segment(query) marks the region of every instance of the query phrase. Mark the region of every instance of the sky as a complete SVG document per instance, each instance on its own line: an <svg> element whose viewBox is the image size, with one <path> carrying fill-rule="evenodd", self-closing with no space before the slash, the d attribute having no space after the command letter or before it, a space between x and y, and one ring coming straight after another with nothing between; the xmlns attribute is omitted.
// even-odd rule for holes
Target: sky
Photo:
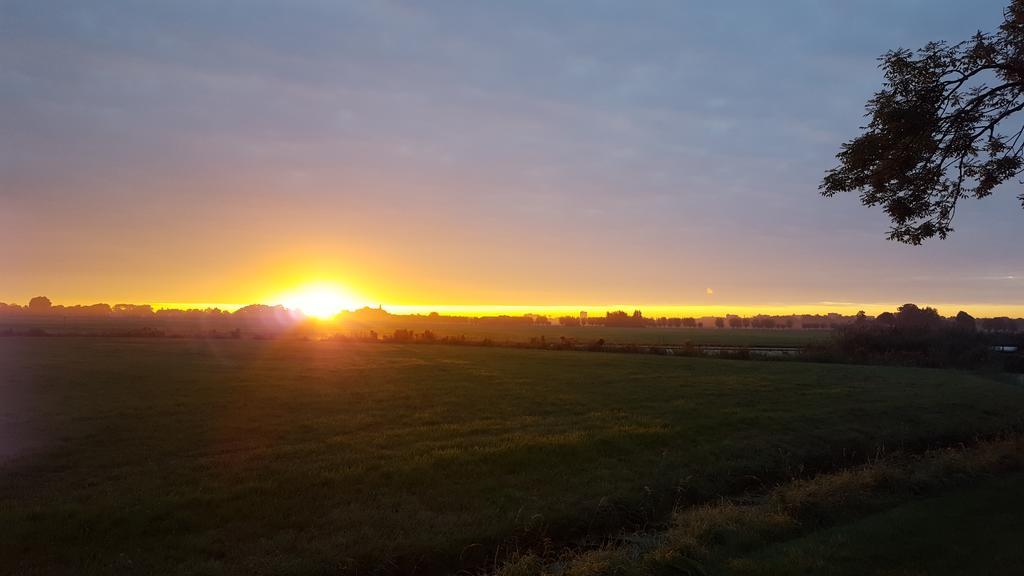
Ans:
<svg viewBox="0 0 1024 576"><path fill-rule="evenodd" d="M838 149L864 122L864 102L881 84L876 58L887 50L939 39L957 40L998 25L1005 0L764 1L350 2L0 0L0 301L23 303L41 293L58 302L272 303L310 283L342 287L353 303L380 303L405 309L624 305L749 310L871 310L908 301L979 312L1024 315L1024 219L1014 182L986 200L964 202L950 238L914 248L884 240L889 224L880 210L861 207L856 197L821 198L816 188Z"/></svg>

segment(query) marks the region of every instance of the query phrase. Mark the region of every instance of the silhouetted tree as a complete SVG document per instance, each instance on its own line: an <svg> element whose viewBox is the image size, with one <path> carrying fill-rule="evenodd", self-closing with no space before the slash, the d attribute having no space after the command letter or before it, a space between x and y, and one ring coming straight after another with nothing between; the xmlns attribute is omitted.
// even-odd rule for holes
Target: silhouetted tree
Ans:
<svg viewBox="0 0 1024 576"><path fill-rule="evenodd" d="M929 307L921 308L910 302L899 307L895 316L895 324L898 329L910 331L922 331L936 328L941 324L942 320L936 309Z"/></svg>
<svg viewBox="0 0 1024 576"><path fill-rule="evenodd" d="M895 315L891 312L885 311L887 312L883 312L876 317L876 322L883 325L888 326L894 326L896 322Z"/></svg>
<svg viewBox="0 0 1024 576"><path fill-rule="evenodd" d="M624 311L614 311L606 312L604 323L605 326L614 327L627 327L644 326L644 319L640 310L635 310L631 316Z"/></svg>
<svg viewBox="0 0 1024 576"><path fill-rule="evenodd" d="M234 314L240 316L272 316L285 315L289 313L288 309L281 305L251 304L237 309ZM126 304L116 304L113 308L114 313L131 313L135 311L135 306Z"/></svg>
<svg viewBox="0 0 1024 576"><path fill-rule="evenodd" d="M972 332L976 330L976 322L974 317L964 311L959 311L954 320L956 326L961 329Z"/></svg>
<svg viewBox="0 0 1024 576"><path fill-rule="evenodd" d="M922 308L912 304L902 305L896 314L881 315L875 322L854 322L839 328L832 343L828 345L836 355L835 359L845 361L942 367L976 368L986 363L990 355L990 340L987 336L965 328L970 317L964 313L951 322L939 316L935 309L928 307Z"/></svg>
<svg viewBox="0 0 1024 576"><path fill-rule="evenodd" d="M945 238L950 231L958 200L971 197L982 198L991 194L993 188L1024 170L1024 126L1009 123L1011 116L1024 109L1024 0L1012 0L996 34L978 32L972 39L952 45L942 42L930 42L916 52L904 49L891 50L880 59L886 82L866 105L870 121L860 136L844 144L837 156L840 165L827 173L819 190L826 196L857 191L864 206L882 206L892 223L888 239L916 245L935 236ZM1019 197L1024 207L1024 193Z"/></svg>
<svg viewBox="0 0 1024 576"><path fill-rule="evenodd" d="M146 304L142 305L128 304L116 304L111 308L112 312L119 315L132 316L148 316L154 313L151 305ZM248 306L244 308L251 308L253 306Z"/></svg>
<svg viewBox="0 0 1024 576"><path fill-rule="evenodd" d="M52 302L48 297L42 296L38 296L30 299L28 305L28 309L32 312L48 312L52 307Z"/></svg>
<svg viewBox="0 0 1024 576"><path fill-rule="evenodd" d="M414 334L412 330L404 329L396 329L393 333L392 339L397 342L406 342L414 340Z"/></svg>
<svg viewBox="0 0 1024 576"><path fill-rule="evenodd" d="M987 318L982 320L982 328L987 331L994 332L1014 332L1016 329L1015 323L1008 317L998 317L994 318Z"/></svg>

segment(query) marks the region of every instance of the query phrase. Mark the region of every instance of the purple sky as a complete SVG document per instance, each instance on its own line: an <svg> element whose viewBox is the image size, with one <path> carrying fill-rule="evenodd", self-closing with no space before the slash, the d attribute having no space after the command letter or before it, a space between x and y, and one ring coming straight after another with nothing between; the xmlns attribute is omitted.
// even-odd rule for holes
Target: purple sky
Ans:
<svg viewBox="0 0 1024 576"><path fill-rule="evenodd" d="M865 101L880 84L876 58L890 47L917 47L931 39L958 40L998 24L1004 1L602 2L152 2L0 1L0 300L22 302L39 293L61 302L250 302L312 279L338 282L371 301L399 304L485 304L544 305L613 303L750 306L905 302L1024 308L1024 219L1016 184L983 201L964 202L952 238L912 248L883 240L888 224L881 212L860 207L855 197L821 199L815 189L841 143L857 134Z"/></svg>

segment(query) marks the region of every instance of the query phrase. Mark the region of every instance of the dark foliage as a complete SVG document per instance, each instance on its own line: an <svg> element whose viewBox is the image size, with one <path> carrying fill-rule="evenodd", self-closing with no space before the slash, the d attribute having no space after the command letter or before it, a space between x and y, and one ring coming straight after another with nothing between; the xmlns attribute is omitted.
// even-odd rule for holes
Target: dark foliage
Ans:
<svg viewBox="0 0 1024 576"><path fill-rule="evenodd" d="M898 309L897 313L871 322L866 320L854 323L837 330L832 352L838 361L860 363L896 364L948 368L977 368L990 359L992 342L990 336L975 331L973 318L963 313L951 321L944 320L935 309L929 307L921 308L913 304L905 304Z"/></svg>
<svg viewBox="0 0 1024 576"><path fill-rule="evenodd" d="M44 296L38 296L31 299L28 304L28 309L35 312L44 312L49 310L52 306L50 299Z"/></svg>
<svg viewBox="0 0 1024 576"><path fill-rule="evenodd" d="M1013 319L1006 317L997 317L995 318L987 318L982 320L982 328L987 331L1006 333L1012 333L1018 330L1017 324Z"/></svg>
<svg viewBox="0 0 1024 576"><path fill-rule="evenodd" d="M611 327L645 327L647 323L640 310L635 310L631 316L623 311L617 311L607 312L604 321L604 326Z"/></svg>
<svg viewBox="0 0 1024 576"><path fill-rule="evenodd" d="M1024 165L1024 126L1013 116L1024 108L1024 0L1014 0L1004 12L1004 21L996 33L977 33L972 39L955 44L932 42L915 52L898 48L880 58L886 81L866 106L870 121L861 135L843 145L837 156L840 165L828 172L820 188L822 194L829 197L842 192L858 192L864 206L881 206L891 219L890 239L914 245L933 237L945 238L950 231L959 199L989 196L995 187L1020 173Z"/></svg>

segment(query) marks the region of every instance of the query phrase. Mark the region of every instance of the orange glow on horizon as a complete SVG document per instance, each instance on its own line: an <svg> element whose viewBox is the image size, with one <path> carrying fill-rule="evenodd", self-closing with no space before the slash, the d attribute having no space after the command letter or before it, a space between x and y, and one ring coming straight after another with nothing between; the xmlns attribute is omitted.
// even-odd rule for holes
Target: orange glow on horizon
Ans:
<svg viewBox="0 0 1024 576"><path fill-rule="evenodd" d="M364 305L346 289L332 283L318 283L303 286L293 291L288 292L275 299L275 304L279 303L287 308L300 311L307 316L328 320L344 310L353 310Z"/></svg>
<svg viewBox="0 0 1024 576"><path fill-rule="evenodd" d="M576 316L583 310L591 316L603 316L606 312L620 310L626 311L641 310L645 317L699 317L724 316L731 314L747 317L759 315L785 316L790 315L822 315L833 313L851 316L862 310L869 315L874 316L886 311L895 312L904 302L881 303L815 302L803 304L775 304L755 305L749 304L681 305L651 304L565 305L392 305L384 304L384 309L393 314L426 314L436 312L442 315L461 316L480 316L538 314L554 317L561 316ZM934 306L943 316L953 316L961 309L977 317L995 317L999 316L1024 317L1024 305L1008 305L981 303L940 303L917 301L918 306Z"/></svg>
<svg viewBox="0 0 1024 576"><path fill-rule="evenodd" d="M872 317L908 302L934 307L944 316L953 316L961 309L976 317L1024 317L1024 302L1017 297L1003 302L916 298L909 289L890 300L854 300L852 293L832 296L826 290L810 296L795 288L793 293L781 296L756 295L708 282L680 291L678 301L629 301L629 297L605 296L588 284L581 283L577 297L574 288L540 295L509 281L482 276L470 283L444 278L392 257L369 257L359 251L358 245L326 248L324 243L311 241L268 255L259 264L210 276L200 276L169 291L171 285L119 287L108 296L99 286L78 294L45 287L1 296L0 301L25 305L32 296L48 295L55 304L70 305L105 303L151 304L154 309L197 309L216 308L231 312L250 304L280 304L315 318L331 318L340 311L383 305L384 310L396 315L437 313L454 316L482 316L538 314L550 317L577 316L582 310L591 316L603 316L607 311L640 309L645 317L720 317L730 314L749 317L761 314L777 316L836 313L849 316L863 310ZM1016 282L1019 278L1009 275L998 282ZM163 295L148 300L150 293ZM58 287L67 291L68 283Z"/></svg>
<svg viewBox="0 0 1024 576"><path fill-rule="evenodd" d="M390 304L383 304L385 311L398 315L436 313L453 316L482 316L538 314L554 317L570 315L575 316L584 311L593 316L603 316L607 311L622 310L630 312L639 308L646 317L695 317L737 315L749 317L760 314L781 316L792 315L837 313L844 315L853 315L862 310L873 317L885 311L893 312L904 303L847 303L820 302L803 304L729 305L651 305L629 304L606 305L468 305ZM377 307L377 302L354 296L346 290L333 285L304 286L275 297L265 299L255 303L280 304L318 318L330 318L344 310L353 310L366 306ZM917 301L917 305L936 307L943 316L953 316L961 309L977 317L1024 317L1024 305L1005 305L985 303L940 303ZM219 308L228 311L233 311L245 305L241 303L210 303L161 302L152 304L155 309ZM320 310L313 314L305 308Z"/></svg>

